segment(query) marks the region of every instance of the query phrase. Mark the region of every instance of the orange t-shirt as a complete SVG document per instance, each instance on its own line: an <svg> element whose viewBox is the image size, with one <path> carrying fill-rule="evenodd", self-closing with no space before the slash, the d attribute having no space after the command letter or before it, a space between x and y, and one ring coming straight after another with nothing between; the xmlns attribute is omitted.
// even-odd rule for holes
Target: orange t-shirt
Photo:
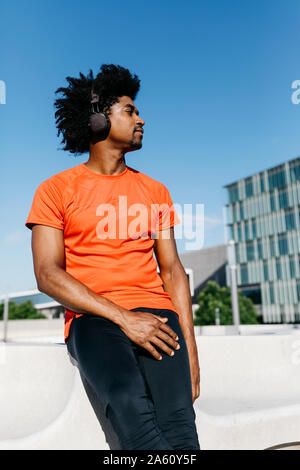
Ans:
<svg viewBox="0 0 300 470"><path fill-rule="evenodd" d="M63 230L65 249L66 271L93 291L98 294L129 310L139 307L166 308L177 312L168 293L164 291L162 281L157 271L157 264L153 256L155 234L157 230L164 230L180 222L168 190L162 183L128 166L120 175L100 175L89 169L85 162L50 177L39 185L35 193L29 215L25 224L30 230L34 224L42 224ZM64 339L68 338L72 317L84 315L65 308L65 320Z"/></svg>

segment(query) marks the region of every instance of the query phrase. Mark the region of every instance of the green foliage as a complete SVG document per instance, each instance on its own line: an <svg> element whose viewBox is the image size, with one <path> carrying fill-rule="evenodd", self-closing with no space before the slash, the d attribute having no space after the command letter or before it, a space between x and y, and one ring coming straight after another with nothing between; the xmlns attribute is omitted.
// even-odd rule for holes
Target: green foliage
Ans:
<svg viewBox="0 0 300 470"><path fill-rule="evenodd" d="M233 325L230 287L221 287L214 281L208 281L204 289L199 293L197 300L199 307L195 312L195 316L194 325L216 325L215 319L216 315L214 310L219 307L220 325ZM253 303L250 299L246 297L240 292L238 292L238 297L240 317L240 324L257 324L258 322L257 313Z"/></svg>
<svg viewBox="0 0 300 470"><path fill-rule="evenodd" d="M17 304L13 301L9 301L9 314L8 316L9 320L28 319L33 319L46 318L44 314L38 313L31 300L28 300ZM0 303L0 320L3 320L4 307L4 303Z"/></svg>

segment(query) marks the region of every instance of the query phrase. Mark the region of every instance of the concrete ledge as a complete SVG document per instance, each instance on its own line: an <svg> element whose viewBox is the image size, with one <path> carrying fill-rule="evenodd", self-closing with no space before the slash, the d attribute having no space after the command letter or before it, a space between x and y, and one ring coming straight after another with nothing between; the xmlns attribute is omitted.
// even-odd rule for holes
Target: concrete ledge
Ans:
<svg viewBox="0 0 300 470"><path fill-rule="evenodd" d="M197 336L201 376L201 394L195 403L196 419L201 449L261 449L286 443L299 441L300 431L300 335L256 336ZM77 369L71 364L65 345L29 345L14 343L0 344L0 449L109 449L107 437L102 430L85 392Z"/></svg>
<svg viewBox="0 0 300 470"><path fill-rule="evenodd" d="M1 347L0 358L0 449L109 449L102 431L84 390L78 371L71 363L65 345L30 345L8 344Z"/></svg>
<svg viewBox="0 0 300 470"><path fill-rule="evenodd" d="M199 437L205 449L262 449L283 443L297 441L300 435L300 335L288 335L266 336L218 336L214 337L204 336L197 337L201 375L201 392L200 397L195 404Z"/></svg>
<svg viewBox="0 0 300 470"><path fill-rule="evenodd" d="M50 342L51 338L56 339L56 342L64 342L64 318L60 318L58 319L36 319L32 320L28 319L22 320L9 320L8 325L8 330L7 341L27 341L38 340L39 342L48 341ZM0 338L3 339L3 321L0 321Z"/></svg>

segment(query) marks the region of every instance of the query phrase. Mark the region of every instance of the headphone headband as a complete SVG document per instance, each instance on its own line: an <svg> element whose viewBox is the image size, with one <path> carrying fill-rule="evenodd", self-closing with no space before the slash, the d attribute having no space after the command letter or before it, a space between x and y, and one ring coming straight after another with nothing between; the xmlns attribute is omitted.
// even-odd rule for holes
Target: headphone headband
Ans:
<svg viewBox="0 0 300 470"><path fill-rule="evenodd" d="M93 88L92 86L91 92L91 96L92 112L100 113L99 106L99 95L95 93ZM97 108L96 110L96 106L93 106L97 104Z"/></svg>
<svg viewBox="0 0 300 470"><path fill-rule="evenodd" d="M91 113L89 121L89 125L92 135L99 140L104 140L108 136L111 126L110 121L106 113L100 111L99 106L99 95L95 93L93 85L92 84L91 93Z"/></svg>

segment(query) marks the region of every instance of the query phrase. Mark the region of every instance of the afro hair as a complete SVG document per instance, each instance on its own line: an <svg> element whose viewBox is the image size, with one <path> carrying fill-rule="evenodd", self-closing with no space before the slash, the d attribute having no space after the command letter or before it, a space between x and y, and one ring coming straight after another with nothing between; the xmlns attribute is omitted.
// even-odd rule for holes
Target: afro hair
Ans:
<svg viewBox="0 0 300 470"><path fill-rule="evenodd" d="M61 87L57 89L55 93L61 93L63 96L55 100L54 105L57 109L55 113L57 132L58 138L62 133L62 139L61 143L64 144L63 150L71 152L72 154L79 155L88 152L91 138L90 129L88 125L91 112L91 94L92 88L99 96L99 108L101 112L110 113L110 107L115 103L119 101L118 98L122 96L128 96L134 101L140 87L140 81L137 75L132 75L129 70L123 67L111 64L103 64L95 79L91 69L86 76L80 72L80 78L69 77L65 77L69 84L67 87Z"/></svg>

